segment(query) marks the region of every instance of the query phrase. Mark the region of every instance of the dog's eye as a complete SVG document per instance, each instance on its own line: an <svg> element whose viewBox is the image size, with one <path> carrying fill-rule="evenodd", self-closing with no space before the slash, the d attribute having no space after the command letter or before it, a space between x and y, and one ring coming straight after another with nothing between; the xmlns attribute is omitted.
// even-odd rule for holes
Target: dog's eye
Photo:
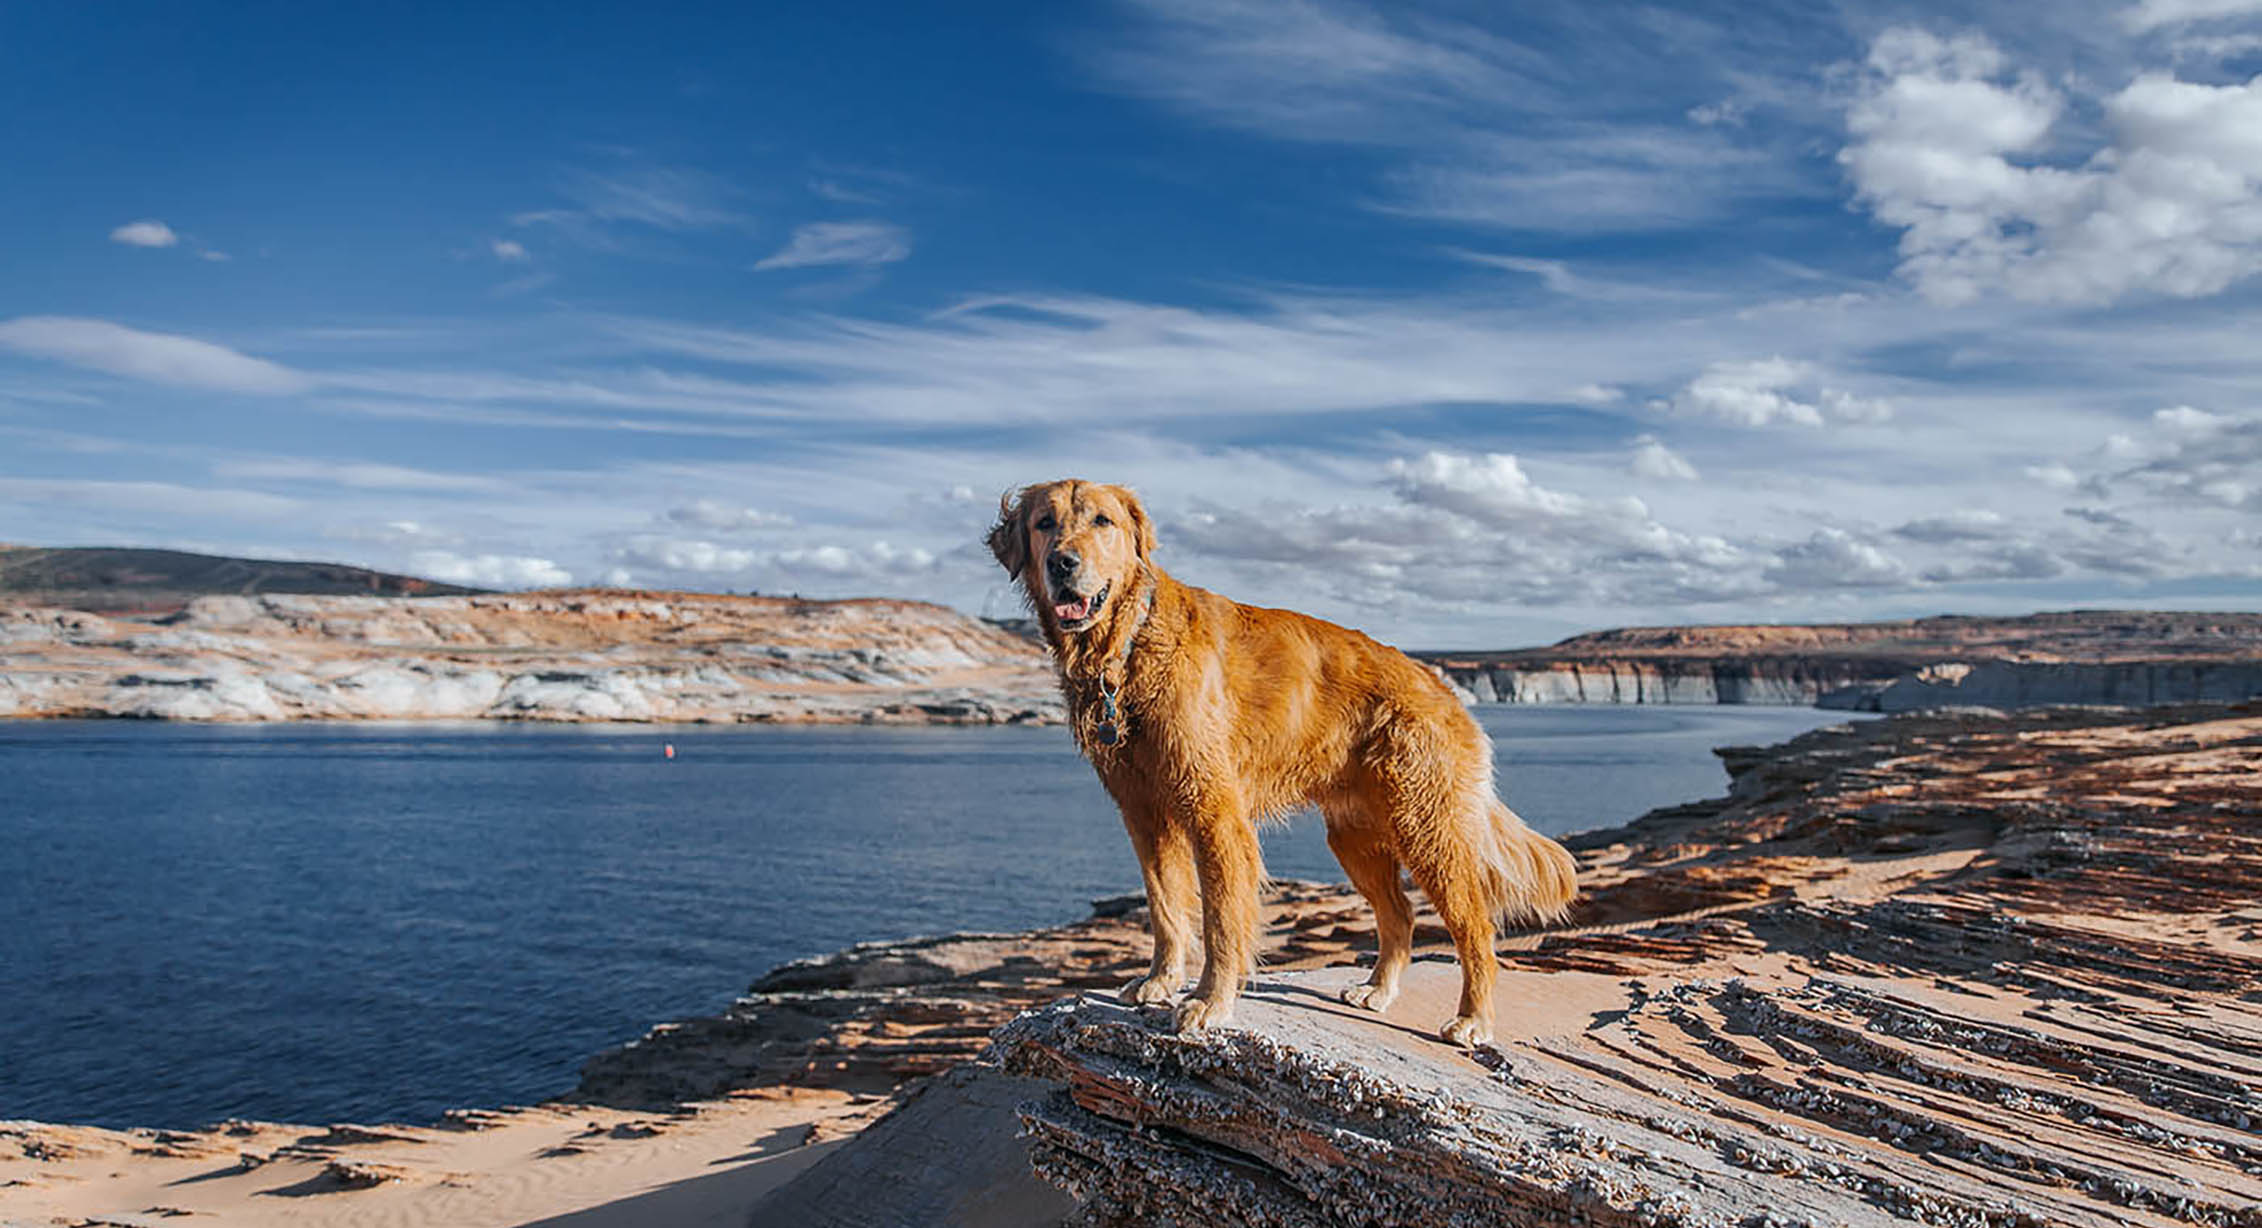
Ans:
<svg viewBox="0 0 2262 1228"><path fill-rule="evenodd" d="M1057 527L1057 522L1051 514L1047 514L1039 519L1036 523L1036 528L1041 531L1050 532Z"/></svg>
<svg viewBox="0 0 2262 1228"><path fill-rule="evenodd" d="M1109 527L1112 523L1111 519L1105 514L1099 514L1095 516L1093 523L1097 527Z"/></svg>

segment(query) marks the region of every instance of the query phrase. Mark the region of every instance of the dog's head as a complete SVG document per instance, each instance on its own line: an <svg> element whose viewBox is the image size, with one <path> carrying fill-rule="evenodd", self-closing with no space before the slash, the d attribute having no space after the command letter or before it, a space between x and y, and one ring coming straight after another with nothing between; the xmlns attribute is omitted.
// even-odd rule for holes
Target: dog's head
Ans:
<svg viewBox="0 0 2262 1228"><path fill-rule="evenodd" d="M1001 499L999 517L987 540L999 563L1025 586L1042 620L1062 634L1075 634L1099 625L1112 604L1135 593L1139 574L1156 545L1151 524L1136 495L1126 488L1070 479L1028 486Z"/></svg>

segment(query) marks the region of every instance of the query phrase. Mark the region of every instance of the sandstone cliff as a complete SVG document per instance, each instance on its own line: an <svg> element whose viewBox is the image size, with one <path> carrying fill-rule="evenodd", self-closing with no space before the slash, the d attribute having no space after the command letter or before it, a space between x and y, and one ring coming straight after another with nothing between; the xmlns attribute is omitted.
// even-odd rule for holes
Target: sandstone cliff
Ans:
<svg viewBox="0 0 2262 1228"><path fill-rule="evenodd" d="M1815 705L1842 709L1895 712L1947 704L2009 708L2061 703L2152 704L2230 700L2262 694L2262 614L2071 611L2012 618L1943 617L1880 623L1629 628L1580 635L1548 647L1494 652L1428 652L1416 654L1439 668L1471 703L1695 703Z"/></svg>
<svg viewBox="0 0 2262 1228"><path fill-rule="evenodd" d="M600 590L419 598L282 595L195 598L177 615L150 624L52 608L0 607L0 716L111 716L203 720L496 718L577 721L1047 721L1059 719L1060 703L1042 648L939 606L904 601L822 601Z"/></svg>

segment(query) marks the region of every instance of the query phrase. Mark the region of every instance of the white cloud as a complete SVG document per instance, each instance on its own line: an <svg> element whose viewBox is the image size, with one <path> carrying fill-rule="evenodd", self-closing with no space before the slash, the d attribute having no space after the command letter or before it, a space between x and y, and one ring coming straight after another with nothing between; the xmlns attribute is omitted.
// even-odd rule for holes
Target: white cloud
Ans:
<svg viewBox="0 0 2262 1228"><path fill-rule="evenodd" d="M1900 272L1933 301L1957 305L1997 291L2032 302L2103 303L2137 292L2184 297L2211 295L2262 269L2262 79L2220 86L2180 81L2167 73L2145 73L2101 101L2105 141L2079 163L2043 162L2067 100L2032 72L2010 77L2004 55L1979 34L1944 39L1924 31L1898 27L1881 34L1871 46L1864 85L1846 120L1852 140L1840 154L1861 200L1879 220L1902 230Z"/></svg>
<svg viewBox="0 0 2262 1228"><path fill-rule="evenodd" d="M498 260L508 263L523 263L530 260L530 254L524 245L514 240L504 239L491 240L490 248L492 253Z"/></svg>
<svg viewBox="0 0 2262 1228"><path fill-rule="evenodd" d="M2089 478L2088 487L2096 491L2129 490L2163 501L2262 511L2262 415L2233 417L2180 406L2155 413L2152 433L2137 437L2115 437L2100 454L2111 465Z"/></svg>
<svg viewBox="0 0 2262 1228"><path fill-rule="evenodd" d="M312 381L297 371L222 346L179 335L143 331L101 320L69 317L29 316L0 321L0 348L150 382L248 393L275 394L303 391Z"/></svg>
<svg viewBox="0 0 2262 1228"><path fill-rule="evenodd" d="M1774 564L1767 569L1764 577L1777 586L1796 589L1895 586L1907 584L1912 578L1908 568L1896 558L1840 529L1825 528L1814 531L1806 540L1779 550Z"/></svg>
<svg viewBox="0 0 2262 1228"><path fill-rule="evenodd" d="M2232 421L2225 416L2187 406L2178 406L2157 410L2153 416L2155 424L2168 431L2189 434L2199 434L2218 430Z"/></svg>
<svg viewBox="0 0 2262 1228"><path fill-rule="evenodd" d="M723 546L706 540L657 537L639 537L620 547L615 554L616 560L637 566L668 572L704 574L735 574L749 571L763 561L764 556L756 551Z"/></svg>
<svg viewBox="0 0 2262 1228"><path fill-rule="evenodd" d="M796 228L784 248L755 264L754 269L765 270L835 265L872 266L901 261L911 255L910 232L892 224L875 221L810 223Z"/></svg>
<svg viewBox="0 0 2262 1228"><path fill-rule="evenodd" d="M510 588L557 587L569 584L572 578L568 571L547 558L496 554L462 554L445 550L420 550L409 555L410 569L415 573L444 582L481 587Z"/></svg>
<svg viewBox="0 0 2262 1228"><path fill-rule="evenodd" d="M1762 427L1781 422L1819 428L1828 420L1851 423L1877 423L1892 417L1889 404L1822 384L1823 374L1814 364L1775 356L1766 359L1716 362L1688 384L1672 403L1678 413L1749 427Z"/></svg>
<svg viewBox="0 0 2262 1228"><path fill-rule="evenodd" d="M795 523L792 517L710 499L703 498L668 509L664 514L666 519L676 523L722 532L740 532L789 527Z"/></svg>
<svg viewBox="0 0 2262 1228"><path fill-rule="evenodd" d="M2067 563L2049 549L2031 543L2014 542L1988 548L1970 557L1940 564L1925 569L1921 577L1931 583L1949 583L1983 581L2033 581L2051 579L2061 576L2069 569Z"/></svg>
<svg viewBox="0 0 2262 1228"><path fill-rule="evenodd" d="M861 578L885 580L899 578L906 573L931 570L937 565L937 556L922 547L900 548L882 540L859 546L824 545L780 552L771 560L773 566L788 573L808 573L835 578Z"/></svg>
<svg viewBox="0 0 2262 1228"><path fill-rule="evenodd" d="M1628 467L1630 472L1636 476L1651 479L1673 481L1694 481L1700 478L1699 472L1693 465L1654 436L1644 435L1636 439Z"/></svg>
<svg viewBox="0 0 2262 1228"><path fill-rule="evenodd" d="M161 248L175 246L180 239L164 221L153 219L145 219L118 226L110 234L111 241L126 245L149 248Z"/></svg>
<svg viewBox="0 0 2262 1228"><path fill-rule="evenodd" d="M1851 590L1923 587L1924 581L1901 562L1854 532L1825 527L1791 543L1756 535L1734 540L1665 525L1640 499L1584 495L1536 483L1515 456L1432 452L1387 464L1392 503L1318 507L1273 503L1242 507L1211 507L1164 518L1164 546L1231 563L1239 575L1371 609L1470 610L1577 605L1701 605L1823 595Z"/></svg>
<svg viewBox="0 0 2262 1228"><path fill-rule="evenodd" d="M2122 11L2121 19L2132 31L2143 32L2167 25L2211 20L2262 13L2262 0L2140 0L2136 5Z"/></svg>

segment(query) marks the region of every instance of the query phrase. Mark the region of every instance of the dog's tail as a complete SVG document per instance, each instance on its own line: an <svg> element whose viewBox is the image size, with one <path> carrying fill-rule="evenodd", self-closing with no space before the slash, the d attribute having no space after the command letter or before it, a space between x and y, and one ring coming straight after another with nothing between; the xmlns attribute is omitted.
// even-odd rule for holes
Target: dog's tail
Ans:
<svg viewBox="0 0 2262 1228"><path fill-rule="evenodd" d="M1550 925L1562 923L1578 893L1577 864L1563 845L1530 829L1521 818L1495 797L1489 798L1486 858L1491 901L1496 914L1510 923Z"/></svg>

